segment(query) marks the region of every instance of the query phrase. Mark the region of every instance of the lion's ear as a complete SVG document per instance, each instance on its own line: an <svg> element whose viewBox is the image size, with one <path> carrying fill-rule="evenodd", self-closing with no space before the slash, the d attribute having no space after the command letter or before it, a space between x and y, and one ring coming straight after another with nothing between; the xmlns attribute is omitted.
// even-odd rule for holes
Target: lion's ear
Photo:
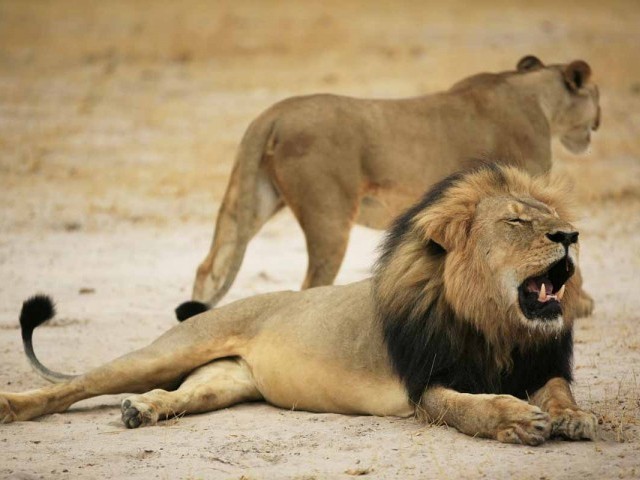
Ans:
<svg viewBox="0 0 640 480"><path fill-rule="evenodd" d="M446 252L463 249L469 234L472 221L472 214L467 206L459 205L447 205L443 207L431 209L427 215L421 219L419 223L425 239L435 243Z"/></svg>
<svg viewBox="0 0 640 480"><path fill-rule="evenodd" d="M517 71L522 72L527 72L540 69L544 67L542 61L535 56L531 55L528 55L519 60L517 64Z"/></svg>
<svg viewBox="0 0 640 480"><path fill-rule="evenodd" d="M446 253L451 250L451 245L447 246L444 245L445 241L444 237L443 232L433 231L428 233L427 249L429 250L433 247L438 248L442 251Z"/></svg>
<svg viewBox="0 0 640 480"><path fill-rule="evenodd" d="M576 60L567 65L564 69L563 72L565 83L570 90L575 92L584 86L591 76L591 68L587 63L581 60Z"/></svg>

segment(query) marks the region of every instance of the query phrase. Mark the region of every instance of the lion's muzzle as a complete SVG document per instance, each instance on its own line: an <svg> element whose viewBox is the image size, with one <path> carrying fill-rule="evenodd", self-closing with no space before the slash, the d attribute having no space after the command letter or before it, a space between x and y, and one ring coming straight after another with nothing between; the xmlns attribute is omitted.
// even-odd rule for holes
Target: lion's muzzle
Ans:
<svg viewBox="0 0 640 480"><path fill-rule="evenodd" d="M562 315L562 307L561 302L564 295L566 283L575 271L575 267L567 252L564 257L550 265L548 269L541 274L527 278L518 288L519 305L524 315L529 319L547 321L553 320Z"/></svg>

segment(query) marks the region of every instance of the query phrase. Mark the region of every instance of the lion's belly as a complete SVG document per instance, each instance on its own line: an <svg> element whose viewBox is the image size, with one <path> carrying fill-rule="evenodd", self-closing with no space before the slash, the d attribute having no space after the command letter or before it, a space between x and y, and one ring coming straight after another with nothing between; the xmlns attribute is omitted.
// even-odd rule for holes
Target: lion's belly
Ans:
<svg viewBox="0 0 640 480"><path fill-rule="evenodd" d="M406 391L398 380L385 374L378 375L366 370L351 368L338 362L333 362L317 357L291 345L287 346L277 341L264 341L244 357L250 367L258 389L268 402L283 408L319 412L351 414L366 414L384 416L409 416L415 413L409 402Z"/></svg>
<svg viewBox="0 0 640 480"><path fill-rule="evenodd" d="M370 296L371 282L367 280L348 285L311 288L289 297L288 301L261 321L258 332L236 353L248 363L259 390L268 402L284 408L337 413L406 416L413 414L406 391L392 370Z"/></svg>

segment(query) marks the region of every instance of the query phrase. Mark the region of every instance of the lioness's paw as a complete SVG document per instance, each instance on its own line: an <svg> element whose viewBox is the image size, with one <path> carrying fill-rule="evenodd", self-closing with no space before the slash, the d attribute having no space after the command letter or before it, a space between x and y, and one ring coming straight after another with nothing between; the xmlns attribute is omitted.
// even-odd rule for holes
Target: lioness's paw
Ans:
<svg viewBox="0 0 640 480"><path fill-rule="evenodd" d="M0 424L10 423L16 420L16 415L13 411L9 402L8 399L1 395L0 396Z"/></svg>
<svg viewBox="0 0 640 480"><path fill-rule="evenodd" d="M568 439L577 440L587 439L592 440L596 438L597 428L597 420L594 414L580 410L564 409L555 412L551 412L552 429L551 433L555 436L561 436Z"/></svg>
<svg viewBox="0 0 640 480"><path fill-rule="evenodd" d="M500 421L496 431L495 438L504 443L524 444L533 446L542 444L545 440L549 438L551 433L551 423L550 416L537 407L511 397L497 397L497 405L500 410Z"/></svg>
<svg viewBox="0 0 640 480"><path fill-rule="evenodd" d="M154 407L135 397L139 397L140 396L136 396L125 399L121 404L122 420L127 428L137 428L141 426L157 424L158 419L158 415Z"/></svg>
<svg viewBox="0 0 640 480"><path fill-rule="evenodd" d="M578 298L576 302L575 311L575 318L582 318L591 316L593 312L595 303L592 297L583 290L581 290Z"/></svg>

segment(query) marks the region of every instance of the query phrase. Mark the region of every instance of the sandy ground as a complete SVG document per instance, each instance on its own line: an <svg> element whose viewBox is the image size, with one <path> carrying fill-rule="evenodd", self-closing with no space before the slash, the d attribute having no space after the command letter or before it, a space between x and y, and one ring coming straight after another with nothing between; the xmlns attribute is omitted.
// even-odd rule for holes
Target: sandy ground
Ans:
<svg viewBox="0 0 640 480"><path fill-rule="evenodd" d="M521 56L532 52L551 62L585 58L592 66L602 93L603 123L587 156L571 156L555 145L556 170L574 178L579 203L582 259L586 288L596 298L595 316L578 321L576 332L576 395L579 403L600 417L602 439L596 442L550 442L538 448L516 447L467 437L447 428L423 426L412 420L312 414L279 410L263 404L244 405L212 413L175 419L155 427L129 431L119 423L118 395L81 402L68 413L0 427L0 477L171 478L348 478L359 474L374 478L640 478L640 295L640 141L640 68L637 63L640 16L638 2L450 2L443 6L421 2L307 2L203 2L22 2L0 2L0 390L17 391L45 384L30 369L21 351L17 318L21 302L36 291L48 292L57 299L60 317L36 333L36 348L45 363L61 371L80 372L145 344L174 324L172 308L189 296L194 270L209 245L213 219L225 186L237 142L249 121L268 105L289 95L325 91L362 96L399 97L439 90L471 72L510 69ZM298 288L306 265L304 242L296 223L286 211L268 224L251 245L240 275L225 302L271 290ZM381 233L357 227L338 284L367 277Z"/></svg>

